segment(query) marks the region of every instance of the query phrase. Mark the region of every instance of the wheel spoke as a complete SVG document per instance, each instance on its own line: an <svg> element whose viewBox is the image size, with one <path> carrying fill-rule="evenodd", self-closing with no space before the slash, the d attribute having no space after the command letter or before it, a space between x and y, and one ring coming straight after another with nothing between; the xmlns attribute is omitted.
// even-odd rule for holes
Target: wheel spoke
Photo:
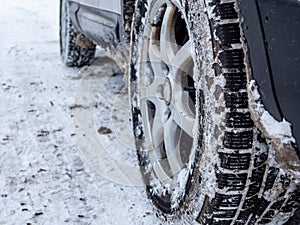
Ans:
<svg viewBox="0 0 300 225"><path fill-rule="evenodd" d="M145 133L149 138L147 138L150 144L147 143L148 148L155 149L159 148L163 142L164 124L166 120L168 111L168 109L164 102L156 97L147 97L149 98L145 98L142 102L141 108ZM155 107L155 109L152 109L153 111L151 115L148 103L149 102L151 102Z"/></svg>
<svg viewBox="0 0 300 225"><path fill-rule="evenodd" d="M157 41L152 39L151 37L150 41L149 50L149 58L151 63L154 62L156 63L161 61L160 56L160 54ZM153 28L152 30L156 29L157 28Z"/></svg>
<svg viewBox="0 0 300 225"><path fill-rule="evenodd" d="M169 65L171 62L170 60L174 57L175 54L178 49L178 47L176 43L175 34L174 30L175 24L174 16L176 9L174 6L168 6L165 13L162 24L161 28L160 39L160 44L161 58L165 63Z"/></svg>
<svg viewBox="0 0 300 225"><path fill-rule="evenodd" d="M188 73L190 68L187 66L191 64L192 60L191 52L190 47L190 41L189 41L183 46L182 46L173 58L171 62L171 65L173 69L173 74L178 74L178 70L180 75L181 71L182 72Z"/></svg>
<svg viewBox="0 0 300 225"><path fill-rule="evenodd" d="M142 100L144 101L141 101L141 110L142 116L144 123L143 122L144 127L144 131L147 138L145 139L146 147L148 150L151 149L153 149L153 142L151 132L151 127L152 119L149 112L149 108L146 100Z"/></svg>
<svg viewBox="0 0 300 225"><path fill-rule="evenodd" d="M163 142L164 139L163 138L164 133L163 122L157 115L154 119L152 129L152 137L154 148L156 148L160 146Z"/></svg>
<svg viewBox="0 0 300 225"><path fill-rule="evenodd" d="M166 159L162 160L158 160L153 164L153 168L157 177L161 182L165 184L169 184L172 183L172 178L171 180L170 174L167 173L168 168L169 169L167 165L168 163Z"/></svg>
<svg viewBox="0 0 300 225"><path fill-rule="evenodd" d="M151 97L152 98L157 96L157 93L159 86L163 85L166 76L161 68L159 52L156 47L150 39L149 54L149 58L150 62L142 62L143 72L144 76L148 76L148 80L149 79L151 79L149 76L153 76L153 80L151 84L149 85L144 85L146 84L141 82L140 93L141 91L141 98L147 98Z"/></svg>
<svg viewBox="0 0 300 225"><path fill-rule="evenodd" d="M193 131L195 120L194 116L191 114L189 114L182 111L184 110L178 110L174 115L174 120L179 127L186 133L191 137L193 137Z"/></svg>
<svg viewBox="0 0 300 225"><path fill-rule="evenodd" d="M162 62L160 56L160 51L158 48L157 43L153 43L155 42L151 39L150 41L149 52L149 59L153 70L154 76L159 76L157 77L165 78L167 74L167 71L164 71L162 67Z"/></svg>
<svg viewBox="0 0 300 225"><path fill-rule="evenodd" d="M158 19L156 19L159 13L160 13L160 9L166 5L171 5L171 3L169 2L164 1L166 0L157 0L156 4L154 5L153 6L151 11L150 12L149 16L149 20L151 24L154 24L154 21L156 20Z"/></svg>
<svg viewBox="0 0 300 225"><path fill-rule="evenodd" d="M165 79L160 77L156 77L155 75L153 82L148 86L146 86L142 84L141 85L140 93L141 99L146 99L151 98L153 100L157 101L159 100L157 96L157 94L160 88L164 83Z"/></svg>
<svg viewBox="0 0 300 225"><path fill-rule="evenodd" d="M174 122L173 118L170 118L165 125L165 130L164 134L165 146L166 153L169 163L170 168L172 173L172 175L176 175L183 167L184 166L181 159L180 148L179 144L180 140L180 135L181 131L178 127L176 123Z"/></svg>

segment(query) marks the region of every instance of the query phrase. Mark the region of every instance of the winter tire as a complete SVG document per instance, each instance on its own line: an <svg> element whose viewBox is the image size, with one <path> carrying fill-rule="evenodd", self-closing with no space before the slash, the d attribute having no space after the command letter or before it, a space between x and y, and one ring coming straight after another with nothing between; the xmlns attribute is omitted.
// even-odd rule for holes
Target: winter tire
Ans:
<svg viewBox="0 0 300 225"><path fill-rule="evenodd" d="M69 15L69 7L66 0L61 0L60 3L60 50L63 62L68 66L73 67L79 67L90 64L94 58L95 52L95 44L94 44L82 34L75 30Z"/></svg>
<svg viewBox="0 0 300 225"><path fill-rule="evenodd" d="M242 31L237 1L232 0L224 1L215 0L199 1L137 0L131 42L130 89L133 125L138 157L148 196L161 214L166 218L179 216L195 220L201 224L225 225L242 224L284 224L293 214L299 205L299 160L295 153L296 146L292 136L283 140L273 139L263 127L262 122L254 116L253 110L256 101L254 96L255 89L253 85L246 44ZM280 160L276 150L290 153L290 160Z"/></svg>

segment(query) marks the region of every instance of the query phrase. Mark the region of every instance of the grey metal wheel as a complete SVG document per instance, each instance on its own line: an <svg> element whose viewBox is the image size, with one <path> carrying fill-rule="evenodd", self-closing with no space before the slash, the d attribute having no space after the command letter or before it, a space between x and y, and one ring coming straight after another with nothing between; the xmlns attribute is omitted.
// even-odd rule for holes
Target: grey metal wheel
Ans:
<svg viewBox="0 0 300 225"><path fill-rule="evenodd" d="M155 203L162 211L169 212L176 211L183 203L184 198L186 194L186 188L191 181L191 172L193 168L195 153L195 139L193 133L196 117L196 100L193 76L194 63L192 58L188 27L185 19L177 6L168 0L156 0L151 3L148 20L145 24L141 45L141 49L139 61L139 74L138 89L139 107L142 116L140 121L143 126L144 136L143 149L147 149L148 169L152 171L145 176L145 182L147 183L148 191Z"/></svg>

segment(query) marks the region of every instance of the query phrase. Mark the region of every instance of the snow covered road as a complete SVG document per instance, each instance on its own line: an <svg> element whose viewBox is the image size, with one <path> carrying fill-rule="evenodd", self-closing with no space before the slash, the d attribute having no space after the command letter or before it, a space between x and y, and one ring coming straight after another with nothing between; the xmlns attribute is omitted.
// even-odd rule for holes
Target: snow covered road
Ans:
<svg viewBox="0 0 300 225"><path fill-rule="evenodd" d="M58 35L58 1L48 0L13 0L9 1L1 1L0 16L1 35L0 40L0 74L1 80L0 89L1 101L0 116L1 120L0 125L1 132L0 137L0 224L101 224L105 225L116 224L160 224L161 220L157 218L150 204L147 200L143 187L131 187L113 182L102 177L96 172L83 160L76 140L78 133L73 123L74 115L82 107L77 105L75 97L81 82L81 77L88 76L93 73L92 69L79 70L65 67L61 62L59 54ZM121 75L117 75L112 78L113 87L106 85L105 100L117 95L119 100L118 104L112 104L106 101L97 101L95 128L102 128L99 135L104 139L103 145L107 146L112 156L128 165L136 164L133 151L127 152L132 144L129 127L126 91L123 87ZM107 74L112 74L118 70L112 61L102 57L98 60L105 61L99 71ZM113 134L103 134L103 126L112 129ZM113 113L121 110L125 113L120 115ZM121 146L117 146L116 138L120 140ZM115 121L112 125L111 118Z"/></svg>
<svg viewBox="0 0 300 225"><path fill-rule="evenodd" d="M147 198L143 187L139 183L138 173L131 130L127 93L118 68L113 61L105 57L101 49L97 53L99 57L92 67L77 69L65 67L60 61L58 37L59 0L1 0L0 15L0 26L1 30L0 41L0 131L0 224L32 225L37 224L54 225L58 224L147 225L172 224L172 222L164 222L158 218ZM107 157L96 153L101 149L105 151ZM124 173L125 169L133 171L132 175ZM294 222L289 224L297 224L297 217ZM115 160L118 164L112 163L111 159ZM129 186L123 183L136 185Z"/></svg>

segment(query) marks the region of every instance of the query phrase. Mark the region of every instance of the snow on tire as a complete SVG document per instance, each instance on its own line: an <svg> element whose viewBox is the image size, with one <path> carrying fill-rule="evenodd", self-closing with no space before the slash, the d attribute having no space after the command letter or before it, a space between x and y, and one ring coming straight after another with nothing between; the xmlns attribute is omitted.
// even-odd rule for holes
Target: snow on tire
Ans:
<svg viewBox="0 0 300 225"><path fill-rule="evenodd" d="M252 77L249 71L248 57L236 1L201 1L137 0L131 42L130 94L132 107L133 127L141 170L149 197L157 208L166 217L182 216L196 220L201 224L265 224L270 223L283 224L291 217L299 205L299 159L291 166L287 161L285 167L275 160L276 148L269 137L253 117L250 105L252 95L250 85ZM291 138L282 145L295 152L295 145Z"/></svg>
<svg viewBox="0 0 300 225"><path fill-rule="evenodd" d="M96 46L88 39L82 34L75 30L69 15L69 7L66 0L61 0L60 3L60 49L63 62L68 66L73 67L80 67L85 65L89 65L94 59Z"/></svg>

